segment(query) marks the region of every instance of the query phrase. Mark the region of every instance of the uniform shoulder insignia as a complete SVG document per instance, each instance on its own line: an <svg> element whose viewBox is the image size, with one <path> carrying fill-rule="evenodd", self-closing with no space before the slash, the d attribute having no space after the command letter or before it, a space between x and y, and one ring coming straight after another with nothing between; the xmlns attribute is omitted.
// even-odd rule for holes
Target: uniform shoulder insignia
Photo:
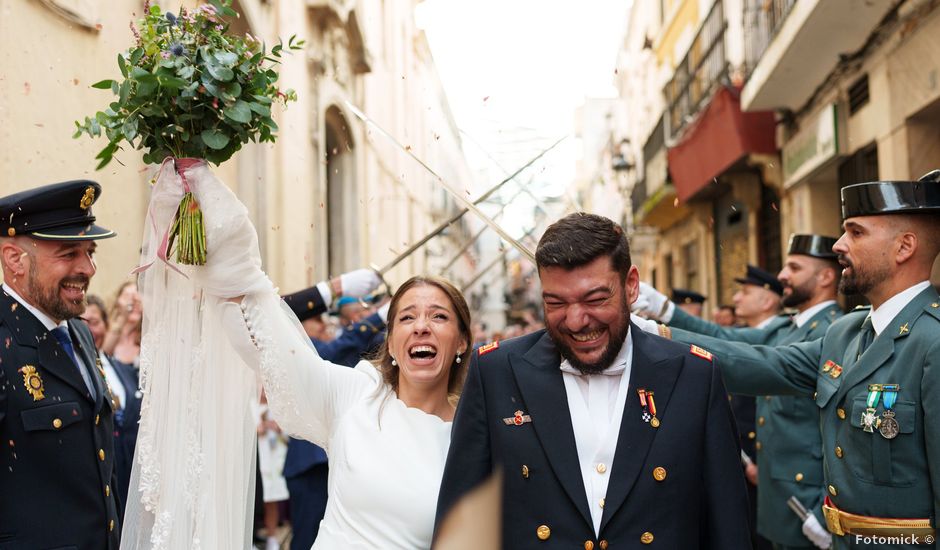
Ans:
<svg viewBox="0 0 940 550"><path fill-rule="evenodd" d="M499 348L499 341L493 341L493 342L483 345L478 348L478 356L482 356Z"/></svg>
<svg viewBox="0 0 940 550"><path fill-rule="evenodd" d="M690 351L692 354L707 360L711 362L713 359L712 353L700 347L695 345L691 345Z"/></svg>

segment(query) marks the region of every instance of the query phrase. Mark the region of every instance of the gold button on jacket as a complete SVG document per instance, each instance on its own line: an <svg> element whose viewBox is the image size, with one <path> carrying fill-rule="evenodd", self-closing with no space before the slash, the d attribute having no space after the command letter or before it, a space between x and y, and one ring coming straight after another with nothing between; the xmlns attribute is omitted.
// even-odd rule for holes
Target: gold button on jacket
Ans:
<svg viewBox="0 0 940 550"><path fill-rule="evenodd" d="M58 418L55 418L52 423L53 427L56 429L58 429L62 427L62 420Z"/></svg>
<svg viewBox="0 0 940 550"><path fill-rule="evenodd" d="M584 549L587 550L592 550L594 549L594 545L593 541L589 540L588 540L584 542Z"/></svg>
<svg viewBox="0 0 940 550"><path fill-rule="evenodd" d="M662 481L666 478L667 474L665 468L661 467L656 467L653 471L653 476L656 481Z"/></svg>
<svg viewBox="0 0 940 550"><path fill-rule="evenodd" d="M540 525L537 529L537 537L541 540L548 540L551 534L550 528L546 525Z"/></svg>
<svg viewBox="0 0 940 550"><path fill-rule="evenodd" d="M646 544L650 544L653 542L654 538L653 534L650 532L645 532L641 535L640 539L641 543Z"/></svg>
<svg viewBox="0 0 940 550"><path fill-rule="evenodd" d="M607 550L608 546L608 542L606 540L603 540L599 541L599 546L600 550Z"/></svg>

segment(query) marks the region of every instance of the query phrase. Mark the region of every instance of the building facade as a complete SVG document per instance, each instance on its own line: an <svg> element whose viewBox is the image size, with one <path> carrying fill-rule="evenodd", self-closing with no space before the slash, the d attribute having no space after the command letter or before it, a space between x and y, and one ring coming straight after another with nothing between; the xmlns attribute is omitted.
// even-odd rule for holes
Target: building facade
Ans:
<svg viewBox="0 0 940 550"><path fill-rule="evenodd" d="M271 45L294 34L307 40L306 50L283 56L278 86L296 89L299 100L274 114L280 129L277 144L249 145L215 171L246 204L258 230L266 272L285 293L351 269L370 265L383 266L460 207L428 172L390 140L355 117L350 106L361 109L405 148L434 168L453 187L470 196L476 193L458 135L423 32L414 25L414 0L235 0L232 7L242 16L231 24L237 32L248 32ZM153 166L143 166L138 152L125 148L107 168L96 173L94 157L104 141L72 140L73 122L108 106L109 92L89 88L91 83L117 75L116 55L132 43L129 22L141 17L142 0L40 0L1 0L0 5L0 43L5 54L0 65L0 114L5 122L0 133L0 193L5 194L49 182L88 177L103 183L103 198L95 207L100 222L118 232L119 237L101 245L93 291L107 296L137 264ZM437 272L443 259L433 251L457 246L470 230L463 220L385 274L393 285L416 273ZM178 9L180 2L159 2L166 11Z"/></svg>
<svg viewBox="0 0 940 550"><path fill-rule="evenodd" d="M666 0L633 3L618 61L618 87L626 112L618 135L635 163L631 183L636 257L643 277L665 292L674 287L690 288L708 296L707 311L731 300L734 279L748 262L772 271L779 269L790 233L812 232L838 236L841 232L840 187L874 179L913 179L940 165L936 120L940 112L940 55L936 54L937 3L925 0L863 2L786 0Z"/></svg>

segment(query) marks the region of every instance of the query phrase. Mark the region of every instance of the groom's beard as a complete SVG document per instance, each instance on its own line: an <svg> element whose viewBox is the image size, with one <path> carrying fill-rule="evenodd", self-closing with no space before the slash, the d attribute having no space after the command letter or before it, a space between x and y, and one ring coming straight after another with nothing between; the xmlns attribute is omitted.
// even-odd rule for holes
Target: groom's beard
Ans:
<svg viewBox="0 0 940 550"><path fill-rule="evenodd" d="M626 300L626 294L621 291L620 302L620 308L621 314L616 324L610 324L606 326L608 333L608 340L607 345L599 359L593 362L587 362L580 360L571 347L565 343L565 337L561 334L559 329L551 325L545 325L548 331L563 358L567 360L574 367L584 374L599 374L608 368L619 353L622 348L630 327L629 310Z"/></svg>

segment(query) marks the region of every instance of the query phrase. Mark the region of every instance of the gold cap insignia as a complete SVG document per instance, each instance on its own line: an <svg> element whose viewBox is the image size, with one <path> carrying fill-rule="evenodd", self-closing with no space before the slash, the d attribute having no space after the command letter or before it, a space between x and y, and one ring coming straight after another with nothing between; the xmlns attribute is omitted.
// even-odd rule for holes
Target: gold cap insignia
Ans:
<svg viewBox="0 0 940 550"><path fill-rule="evenodd" d="M86 210L92 205L95 199L95 192L94 187L88 186L85 191L83 196L80 202L80 209Z"/></svg>
<svg viewBox="0 0 940 550"><path fill-rule="evenodd" d="M26 389L36 402L45 398L44 393L44 384L39 374L34 366L30 365L25 365L18 370L23 376L24 384Z"/></svg>

